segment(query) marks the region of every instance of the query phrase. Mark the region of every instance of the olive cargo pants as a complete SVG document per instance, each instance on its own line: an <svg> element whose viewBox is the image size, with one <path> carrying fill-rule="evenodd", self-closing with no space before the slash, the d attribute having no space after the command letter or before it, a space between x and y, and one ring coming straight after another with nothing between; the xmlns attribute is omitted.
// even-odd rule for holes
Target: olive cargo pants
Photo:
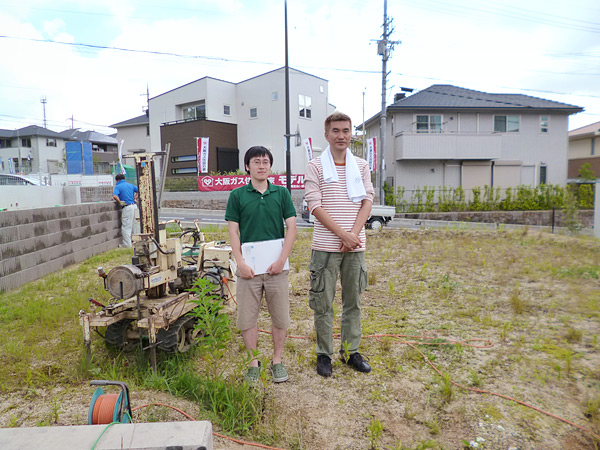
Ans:
<svg viewBox="0 0 600 450"><path fill-rule="evenodd" d="M335 295L337 279L339 273L341 282L342 296L341 343L347 342L349 353L357 352L361 341L361 295L367 285L367 276L364 252L329 252L313 250L309 268L311 275L309 297L309 306L314 312L314 321L317 338L316 355L325 355L332 357L334 351L333 346L333 320L334 316L333 303Z"/></svg>

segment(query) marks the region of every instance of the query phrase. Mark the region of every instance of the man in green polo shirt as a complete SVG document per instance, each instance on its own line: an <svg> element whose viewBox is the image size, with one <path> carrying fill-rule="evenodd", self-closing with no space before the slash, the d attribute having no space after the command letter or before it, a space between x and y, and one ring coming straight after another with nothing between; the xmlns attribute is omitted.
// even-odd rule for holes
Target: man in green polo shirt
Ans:
<svg viewBox="0 0 600 450"><path fill-rule="evenodd" d="M244 343L252 358L245 379L249 384L256 383L260 374L260 363L254 356L257 348L258 334L257 322L263 295L272 321L273 357L270 367L274 382L283 382L290 378L282 362L282 355L287 329L290 323L289 308L289 284L288 271L285 266L296 235L296 211L289 192L285 188L271 184L268 180L274 157L266 147L254 146L247 151L244 158L245 169L250 174L250 183L232 191L227 204L225 218L228 222L229 236L237 267L237 300L238 306L237 325L241 332ZM282 241L266 243L272 248L272 244L281 245L281 253L275 260L265 262L268 266L264 273L255 273L253 261L244 261L242 246L248 243L277 240ZM284 233L284 222L288 232Z"/></svg>

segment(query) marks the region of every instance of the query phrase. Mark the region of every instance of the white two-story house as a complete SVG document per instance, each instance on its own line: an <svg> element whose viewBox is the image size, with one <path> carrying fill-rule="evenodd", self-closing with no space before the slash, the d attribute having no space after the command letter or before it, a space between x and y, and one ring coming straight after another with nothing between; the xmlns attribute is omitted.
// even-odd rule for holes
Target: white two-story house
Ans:
<svg viewBox="0 0 600 450"><path fill-rule="evenodd" d="M209 137L209 172L243 170L243 156L250 146L261 145L271 150L274 156L273 172L284 172L286 167L286 154L285 71L280 68L237 83L206 77L196 80L150 99L148 115L149 150L153 152L163 151L170 142L170 153L167 169L167 176L198 176L196 138ZM290 68L289 72L290 134L298 134L302 138L290 137L291 169L293 174L303 174L308 160L303 145L296 145L311 137L314 152L318 155L326 146L323 126L325 118L335 109L329 104L327 80ZM124 135L133 131L129 126L130 120L114 125L118 131L118 139L124 138L124 152L138 148L139 138ZM144 130L138 126L135 131L138 135Z"/></svg>
<svg viewBox="0 0 600 450"><path fill-rule="evenodd" d="M397 95L394 103L387 108L387 128L385 156L385 180L394 186L404 186L407 191L426 186L441 187L462 187L466 190L485 185L504 188L522 185L565 184L567 179L568 115L583 111L580 107L519 94L491 94L448 85L434 85L409 96ZM379 137L379 114L365 122L367 137Z"/></svg>
<svg viewBox="0 0 600 450"><path fill-rule="evenodd" d="M65 137L51 130L35 125L31 125L15 130L6 130L0 129L0 173L39 174L55 174L63 171Z"/></svg>
<svg viewBox="0 0 600 450"><path fill-rule="evenodd" d="M569 169L568 174L569 178L576 179L579 175L579 171L585 163L589 164L593 173L596 177L600 177L600 122L596 122L576 129L569 132Z"/></svg>

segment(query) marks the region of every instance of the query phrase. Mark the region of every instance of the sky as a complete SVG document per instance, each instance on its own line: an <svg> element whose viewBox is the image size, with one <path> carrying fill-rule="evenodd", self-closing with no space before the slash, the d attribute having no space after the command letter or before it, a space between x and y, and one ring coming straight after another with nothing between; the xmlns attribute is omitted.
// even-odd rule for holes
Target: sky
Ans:
<svg viewBox="0 0 600 450"><path fill-rule="evenodd" d="M149 98L206 76L236 83L285 65L284 20L284 0L183 0L175 1L101 0L0 0L0 129L16 129L31 125L44 125L44 100L48 128L58 132L72 127L114 134L110 125L141 115ZM390 39L397 41L388 63L387 104L392 104L394 94L407 87L417 92L434 84L447 84L492 93L518 93L583 107L585 112L570 116L569 130L600 121L600 3L596 0L573 0L566 2L527 0L388 0L387 11L393 30ZM382 63L375 43L382 35L384 0L287 0L289 66L329 80L329 102L352 117L355 126L382 110Z"/></svg>

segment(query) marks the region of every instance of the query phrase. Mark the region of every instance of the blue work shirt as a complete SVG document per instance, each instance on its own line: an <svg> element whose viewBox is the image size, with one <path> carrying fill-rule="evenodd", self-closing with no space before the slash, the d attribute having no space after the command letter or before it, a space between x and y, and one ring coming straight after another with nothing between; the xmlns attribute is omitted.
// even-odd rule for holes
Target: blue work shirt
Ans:
<svg viewBox="0 0 600 450"><path fill-rule="evenodd" d="M138 187L123 180L119 180L115 187L113 191L113 195L116 195L122 201L129 205L135 204L135 199L134 195L138 192Z"/></svg>

